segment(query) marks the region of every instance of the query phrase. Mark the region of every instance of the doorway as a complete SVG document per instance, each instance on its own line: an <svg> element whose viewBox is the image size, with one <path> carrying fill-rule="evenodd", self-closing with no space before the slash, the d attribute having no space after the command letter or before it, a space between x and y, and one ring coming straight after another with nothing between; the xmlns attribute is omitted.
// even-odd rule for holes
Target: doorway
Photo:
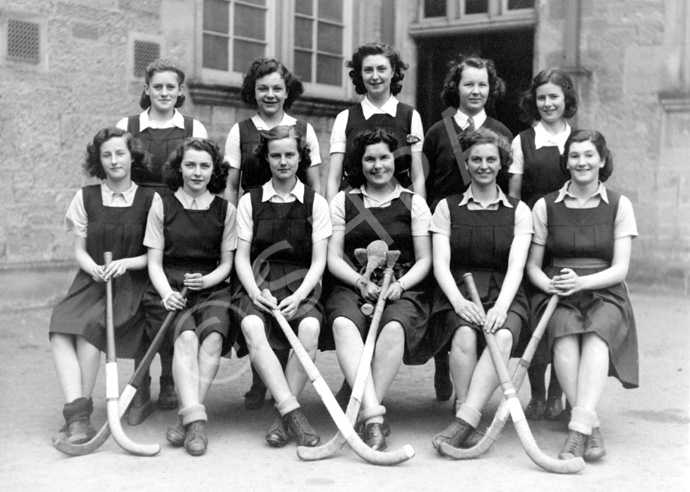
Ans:
<svg viewBox="0 0 690 492"><path fill-rule="evenodd" d="M446 109L440 97L449 63L460 53L467 55L474 54L494 61L498 74L506 83L506 93L504 98L496 103L495 108L487 113L504 124L516 135L529 126L520 120L519 99L522 92L528 88L533 76L534 36L534 29L520 29L484 33L418 38L417 109L421 116L425 131L441 118L442 111Z"/></svg>

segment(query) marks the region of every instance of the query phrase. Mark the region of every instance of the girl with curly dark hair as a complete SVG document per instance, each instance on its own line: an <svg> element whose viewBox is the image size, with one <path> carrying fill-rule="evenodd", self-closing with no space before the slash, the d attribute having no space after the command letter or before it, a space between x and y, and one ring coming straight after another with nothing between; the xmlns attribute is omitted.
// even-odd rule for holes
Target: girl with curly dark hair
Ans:
<svg viewBox="0 0 690 492"><path fill-rule="evenodd" d="M230 165L230 172L225 197L236 206L238 202L240 186L243 192L261 186L271 178L270 172L260 166L254 152L260 141L260 131L270 130L276 126L288 126L295 125L300 133L305 136L311 155L311 165L299 173L301 180L320 194L321 189L319 171L321 160L318 140L312 125L303 120L298 120L286 113L304 91L302 81L275 58L258 58L252 62L244 78L241 94L242 100L249 106L258 110L256 115L233 125L228 135L225 146L225 155Z"/></svg>
<svg viewBox="0 0 690 492"><path fill-rule="evenodd" d="M151 189L139 187L131 180L131 167L135 164L145 164L147 158L139 141L123 130L113 127L100 130L88 146L83 168L88 176L103 179L100 184L87 186L78 191L67 211L65 222L67 229L75 234L75 256L80 268L66 297L55 308L52 314L49 332L56 370L65 401L63 412L65 425L52 440L64 439L76 445L88 441L97 433L89 420L93 407L91 395L101 360L100 351L104 351L106 346L105 312L106 298L105 283L112 278L114 292L118 301L114 306L114 320L118 358L132 358L137 354L144 333L142 299L148 280L146 271L147 255L142 243L148 213L156 193ZM103 265L103 254L107 251L113 252L113 261L108 265Z"/></svg>
<svg viewBox="0 0 690 492"><path fill-rule="evenodd" d="M404 187L410 187L419 194L425 195L421 155L423 137L423 129L420 115L414 108L401 102L395 97L402 89L403 72L409 67L403 61L397 50L387 44L377 43L369 43L356 49L347 65L350 69L349 74L357 93L365 96L362 102L342 112L337 116L333 126L330 142L330 158L327 182L326 198L330 201L343 186L345 179L343 171L348 169L348 161L353 159L354 138L360 132L377 128L385 128L396 136L399 143L398 155L402 156L400 173L396 177ZM353 167L361 164L355 161Z"/></svg>
<svg viewBox="0 0 690 492"><path fill-rule="evenodd" d="M238 207L238 246L235 266L241 286L235 302L242 331L252 363L269 389L276 403L277 414L266 436L269 446L280 447L286 445L291 435L299 445L317 446L321 438L310 426L297 400L307 382L307 374L295 354L290 357L284 370L276 354L290 351L290 345L269 310L277 307L285 317L311 358L315 359L323 315L320 299L320 282L326 265L327 241L332 233L328 205L324 198L302 183L297 176L298 168L309 166L309 148L295 126L278 126L263 132L257 154L260 164L270 171L271 179L259 188L252 189L241 198Z"/></svg>
<svg viewBox="0 0 690 492"><path fill-rule="evenodd" d="M516 136L512 143L513 163L509 169L510 177L509 183L510 195L523 200L531 209L538 199L561 188L568 179L569 173L560 166L560 156L566 141L572 130L566 119L573 117L577 111L578 99L572 80L564 70L556 68L547 68L538 73L533 79L530 86L523 95L520 104L524 120L535 125ZM556 375L552 370L547 394L545 382L547 367L552 360L544 337L537 351L528 370L531 392L531 399L525 410L526 418L533 420L558 420L563 412L562 391Z"/></svg>
<svg viewBox="0 0 690 492"><path fill-rule="evenodd" d="M151 284L143 298L150 326L159 327L169 311L178 311L171 337L174 341L173 375L180 392L181 405L178 424L167 430L166 438L174 446L184 446L189 454L197 456L205 453L208 441L205 432L206 412L203 403L219 366L221 355L229 351L237 336L237 327L230 323L230 289L225 281L230 274L237 241L235 229L235 207L213 193L220 193L224 189L227 176L227 165L217 144L205 139L193 138L184 141L164 166L165 182L172 188L178 186L176 190L154 201L148 219L144 244L148 249L148 268ZM187 287L190 291L185 299L180 294L181 287Z"/></svg>

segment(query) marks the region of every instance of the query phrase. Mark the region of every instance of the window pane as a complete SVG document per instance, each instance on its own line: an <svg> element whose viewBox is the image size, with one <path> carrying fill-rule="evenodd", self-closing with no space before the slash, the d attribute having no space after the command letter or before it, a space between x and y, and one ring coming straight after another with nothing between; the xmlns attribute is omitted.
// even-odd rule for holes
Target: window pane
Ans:
<svg viewBox="0 0 690 492"><path fill-rule="evenodd" d="M294 66L295 74L299 77L305 82L312 82L311 56L312 56L310 52L306 52L295 50L294 57Z"/></svg>
<svg viewBox="0 0 690 492"><path fill-rule="evenodd" d="M308 15L312 16L312 0L295 0L295 12L301 14Z"/></svg>
<svg viewBox="0 0 690 492"><path fill-rule="evenodd" d="M266 0L240 0L244 3L252 4L254 5L265 6L266 2Z"/></svg>
<svg viewBox="0 0 690 492"><path fill-rule="evenodd" d="M534 0L508 0L508 10L514 10L521 9L534 8Z"/></svg>
<svg viewBox="0 0 690 492"><path fill-rule="evenodd" d="M465 0L465 14L488 13L488 0Z"/></svg>
<svg viewBox="0 0 690 492"><path fill-rule="evenodd" d="M204 4L203 21L203 29L206 31L211 31L225 34L229 33L229 16L228 12L229 6L228 2L217 0L205 0Z"/></svg>
<svg viewBox="0 0 690 492"><path fill-rule="evenodd" d="M228 71L228 39L225 37L208 34L203 34L203 67L219 70Z"/></svg>
<svg viewBox="0 0 690 492"><path fill-rule="evenodd" d="M343 28L339 26L336 26L319 22L318 27L318 42L317 46L319 51L324 51L337 54L341 54L343 49L342 34Z"/></svg>
<svg viewBox="0 0 690 492"><path fill-rule="evenodd" d="M238 72L245 72L248 68L254 59L265 56L265 44L261 43L256 43L240 40L235 40L233 44L234 52L233 71Z"/></svg>
<svg viewBox="0 0 690 492"><path fill-rule="evenodd" d="M343 18L342 0L319 0L318 5L318 16L320 19L324 19L336 21L341 22Z"/></svg>
<svg viewBox="0 0 690 492"><path fill-rule="evenodd" d="M266 40L265 15L265 10L240 5L236 5L235 9L234 30L234 35L244 37L260 40Z"/></svg>
<svg viewBox="0 0 690 492"><path fill-rule="evenodd" d="M308 19L300 18L295 18L295 46L303 48L312 49L313 47L313 43L312 39L313 33L313 21Z"/></svg>
<svg viewBox="0 0 690 492"><path fill-rule="evenodd" d="M424 17L428 18L431 17L445 17L447 4L446 0L425 0L424 5Z"/></svg>
<svg viewBox="0 0 690 492"><path fill-rule="evenodd" d="M317 78L316 82L319 83L340 86L342 83L342 70L343 62L341 57L335 57L323 55L319 55L317 58Z"/></svg>

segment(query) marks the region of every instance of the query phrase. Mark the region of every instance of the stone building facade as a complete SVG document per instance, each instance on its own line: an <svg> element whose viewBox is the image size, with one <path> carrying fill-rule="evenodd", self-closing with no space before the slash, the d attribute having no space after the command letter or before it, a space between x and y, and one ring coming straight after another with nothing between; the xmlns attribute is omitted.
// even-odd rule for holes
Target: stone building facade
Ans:
<svg viewBox="0 0 690 492"><path fill-rule="evenodd" d="M634 244L631 278L648 282L687 284L690 269L690 174L685 158L690 152L690 8L685 0L360 0L0 0L0 177L6 188L0 196L0 269L47 264L73 265L72 238L63 229L63 214L76 190L86 182L80 167L86 144L97 130L139 110L138 101L143 86L142 67L157 56L175 59L187 72L187 101L182 111L204 122L210 137L222 146L231 125L253 113L238 98L243 72L252 58L260 53L281 59L305 80L306 92L290 113L309 120L316 129L327 170L329 133L336 113L358 100L343 65L357 45L374 40L396 45L409 65L400 99L419 108L426 129L440 117L439 89L449 58L461 51L493 58L510 91L496 112L515 134L526 127L516 118L515 104L534 73L547 66L565 66L576 79L582 104L572 126L600 129L611 145L616 165L610 186L632 198L641 235Z"/></svg>

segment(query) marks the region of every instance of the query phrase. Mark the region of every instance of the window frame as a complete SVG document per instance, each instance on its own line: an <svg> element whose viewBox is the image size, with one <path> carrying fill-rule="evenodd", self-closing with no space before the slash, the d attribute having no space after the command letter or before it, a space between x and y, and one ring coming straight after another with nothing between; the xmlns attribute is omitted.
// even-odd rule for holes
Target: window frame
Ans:
<svg viewBox="0 0 690 492"><path fill-rule="evenodd" d="M42 71L47 70L47 22L44 16L36 14L6 10L0 10L0 65L4 66L11 65L24 67L24 69ZM9 45L8 40L8 21L13 20L24 22L37 24L39 32L39 60L37 63L21 60L16 60L8 57L8 49Z"/></svg>

